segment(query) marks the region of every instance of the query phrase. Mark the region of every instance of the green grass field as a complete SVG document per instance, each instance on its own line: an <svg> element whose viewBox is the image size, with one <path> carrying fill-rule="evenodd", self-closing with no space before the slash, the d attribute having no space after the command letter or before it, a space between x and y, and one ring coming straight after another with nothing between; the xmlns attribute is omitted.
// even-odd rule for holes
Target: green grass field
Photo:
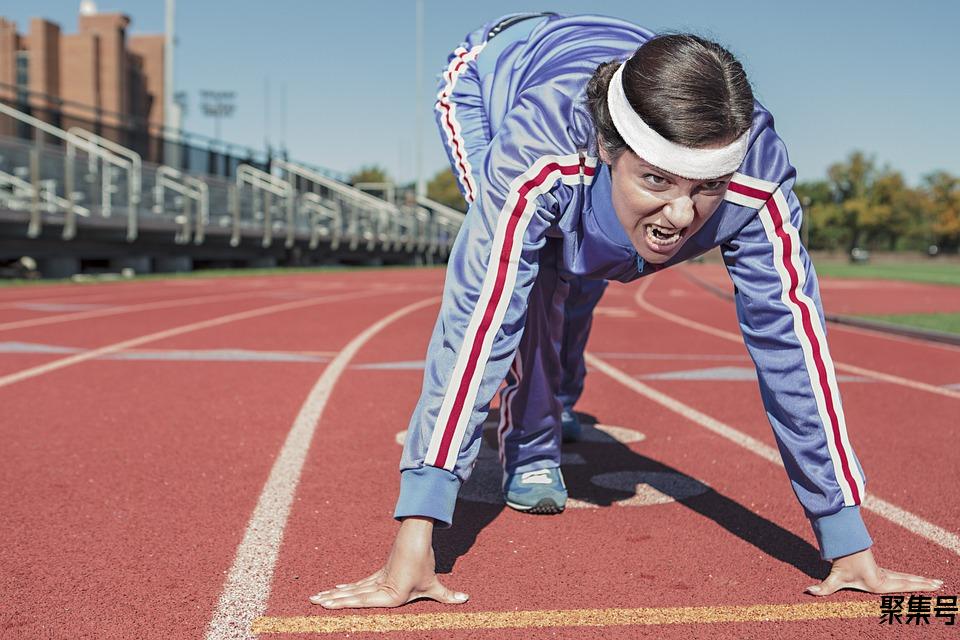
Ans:
<svg viewBox="0 0 960 640"><path fill-rule="evenodd" d="M821 276L847 278L862 278L899 280L960 286L960 263L931 261L925 262L918 262L862 264L836 263L822 260L814 261L817 274Z"/></svg>
<svg viewBox="0 0 960 640"><path fill-rule="evenodd" d="M930 329L960 335L960 313L929 313L927 314L868 315L858 316L863 318L882 321L915 328Z"/></svg>

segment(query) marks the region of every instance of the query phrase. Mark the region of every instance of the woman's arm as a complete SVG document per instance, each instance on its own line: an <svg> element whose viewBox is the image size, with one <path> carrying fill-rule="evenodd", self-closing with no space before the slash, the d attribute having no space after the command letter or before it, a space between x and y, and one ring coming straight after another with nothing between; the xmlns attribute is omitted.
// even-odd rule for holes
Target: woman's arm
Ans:
<svg viewBox="0 0 960 640"><path fill-rule="evenodd" d="M826 330L815 270L798 234L803 212L792 189L796 176L781 142L771 127L758 136L744 167L760 176L743 180L751 186L751 196L758 200L757 211L731 240L722 246L728 272L735 285L737 314L745 344L757 368L761 396L791 484L812 526L823 558L834 561L834 570L824 582L809 589L813 594L826 595L846 586L879 593L908 590L936 590L940 585L934 580L879 569L870 550L872 542L859 511L865 494L865 475L851 445L833 364L826 338Z"/></svg>
<svg viewBox="0 0 960 640"><path fill-rule="evenodd" d="M506 375L521 338L529 294L538 273L538 256L547 229L561 210L571 190L591 181L596 161L582 157L563 136L568 129L551 122L535 92L529 92L514 106L488 148L477 182L477 191L451 253L444 288L443 301L428 348L422 391L409 425L401 463L401 486L394 517L402 522L388 560L381 570L361 582L318 594L311 600L332 608L363 606L398 606L412 598L437 593L444 602L461 602L447 597L434 576L430 537L433 526L450 526L460 485L468 478L480 446L480 428L487 415L491 399Z"/></svg>

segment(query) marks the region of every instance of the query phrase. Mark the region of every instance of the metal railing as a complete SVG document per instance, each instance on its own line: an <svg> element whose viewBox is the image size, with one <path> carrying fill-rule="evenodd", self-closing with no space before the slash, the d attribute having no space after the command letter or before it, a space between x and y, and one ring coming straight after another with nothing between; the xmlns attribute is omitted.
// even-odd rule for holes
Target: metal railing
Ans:
<svg viewBox="0 0 960 640"><path fill-rule="evenodd" d="M143 162L139 154L113 140L76 126L65 130L14 109L0 101L0 209L29 211L27 237L39 237L43 225L63 225L62 239L76 238L78 217L93 229L110 230L125 229L128 243L136 240L142 229L156 239L158 233L173 231L173 243L203 245L211 232L236 247L251 237L266 249L282 234L285 249L292 249L300 241L314 251L323 247L345 254L407 254L416 259L447 255L464 215L426 198L400 205L381 199L332 177L322 170L276 158L271 173L252 165L239 164L231 180L215 175L196 176L168 165ZM119 221L106 223L93 218L110 218L120 210L127 215ZM151 207L141 207L143 193L152 194ZM19 134L13 137L4 136L12 124Z"/></svg>
<svg viewBox="0 0 960 640"><path fill-rule="evenodd" d="M34 128L37 143L29 152L30 182L36 195L32 199L28 237L37 237L40 233L42 223L39 203L40 183L40 158L41 132L64 141L66 151L61 175L64 187L64 198L67 202L63 230L63 239L72 239L76 233L75 204L79 194L75 189L75 166L77 149L88 155L88 182L96 182L96 176L100 175L100 214L108 218L112 212L112 196L117 189L113 182L113 171L117 168L127 173L128 184L132 183L133 161L128 157L120 156L88 139L63 130L0 103L0 113ZM140 195L131 190L132 197L128 199L127 240L132 241L137 237L137 211L135 205Z"/></svg>
<svg viewBox="0 0 960 640"><path fill-rule="evenodd" d="M39 180L39 190L30 182L4 171L0 170L0 187L11 187L10 200L4 203L4 198L0 195L0 203L6 204L12 208L25 208L32 205L35 198L39 200L41 209L49 213L55 213L73 207L76 214L86 218L90 216L89 210L79 205L71 204L69 200L56 195L55 188L55 180ZM22 201L22 205L18 206L18 201Z"/></svg>
<svg viewBox="0 0 960 640"><path fill-rule="evenodd" d="M315 193L307 192L300 195L300 210L310 216L310 225L311 229L309 249L317 249L321 238L328 239L331 251L339 248L343 232L343 220L341 208L337 202L328 202Z"/></svg>
<svg viewBox="0 0 960 640"><path fill-rule="evenodd" d="M177 193L181 202L173 204L182 206L183 212L178 216L181 227L174 241L183 245L190 241L191 230L193 232L195 244L202 244L206 227L209 223L209 187L205 182L171 167L160 165L156 171L153 212L158 215L164 213L167 208L165 195L167 190Z"/></svg>
<svg viewBox="0 0 960 640"><path fill-rule="evenodd" d="M286 212L286 248L292 247L295 239L295 231L296 197L294 188L288 182L249 165L239 165L236 174L236 195L234 199L234 235L231 239L231 245L236 246L239 242L240 224L242 201L245 185L251 190L254 220L262 217L263 223L262 247L269 247L272 242L274 230L272 196L276 196L283 201Z"/></svg>

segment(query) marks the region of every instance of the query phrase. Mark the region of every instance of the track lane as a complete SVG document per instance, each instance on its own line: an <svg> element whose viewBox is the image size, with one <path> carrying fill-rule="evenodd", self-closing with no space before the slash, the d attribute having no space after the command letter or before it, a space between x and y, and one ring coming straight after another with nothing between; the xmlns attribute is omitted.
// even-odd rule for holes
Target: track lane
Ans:
<svg viewBox="0 0 960 640"><path fill-rule="evenodd" d="M635 509L614 506L569 511L557 518L536 518L489 505L460 501L455 528L440 544L441 563L454 564L454 574L445 578L448 586L471 593L471 602L453 611L472 612L601 607L755 604L759 602L808 602L800 590L814 579L773 554L786 554L804 566L816 565L812 534L781 470L684 421L640 398L625 397L620 386L593 372L581 408L608 423L639 427L649 438L624 450L619 444L594 447L581 453L592 463L591 469L574 467L565 471L571 495L603 501L589 482L590 474L629 465L676 469L709 483L720 495L695 504L703 513L678 503ZM341 390L334 397L305 468L278 564L267 615L276 618L305 615L326 618L347 614L374 615L379 612L326 612L308 603L305 598L321 588L368 574L385 555L396 525L389 519L396 495L398 450L391 433L406 424L420 386L421 371L353 370L345 374ZM410 318L375 340L361 353L360 362L407 361L421 359L433 314L425 311L422 318ZM871 518L868 525L889 547L910 549L897 559L902 565L930 567L938 548L885 521ZM542 637L636 637L638 628L543 629ZM873 620L856 624L850 621L805 623L802 634L816 630L870 632ZM531 637L531 630L489 631L470 629L443 631L443 637ZM657 628L657 637L686 637L699 627ZM404 606L402 614L448 611L429 602ZM863 594L840 594L835 601L863 601ZM615 329L604 320L591 341ZM739 537L727 530L738 522L748 527ZM742 635L757 636L758 626L742 625ZM775 623L773 627L789 634L791 625ZM297 634L270 634L260 637L295 638ZM397 637L422 637L413 629ZM348 498L337 489L349 482ZM935 566L949 572L949 563Z"/></svg>
<svg viewBox="0 0 960 640"><path fill-rule="evenodd" d="M811 543L813 539L782 471L678 420L674 414L651 407L592 372L581 408L608 423L630 425L649 435L627 451L614 443L582 453L599 470L612 463L665 465L705 481L725 499L699 505L705 514L679 503L637 509L613 506L570 511L558 518L533 518L512 512L492 513L491 505L460 504L487 526L473 529L477 537L469 554L455 559L450 585L470 592L475 600L457 611L511 611L517 608L568 609L706 604L807 602L814 599L798 595L809 577L793 565L771 556L762 539ZM390 516L395 498L399 449L391 436L405 425L420 388L422 372L349 369L324 416L294 504L270 602L271 614L318 614L305 598L321 585L370 572L369 555L383 556L393 530ZM115 638L148 625L171 637L196 637L200 609L216 599L183 579L230 563L200 559L198 568L186 558L201 557L192 549L185 553L161 537L148 538L162 548L157 560L145 560L147 569L127 564L126 556L108 555L104 563L88 562L90 576L125 570L145 584L122 583L117 591L143 589L143 601L126 608L103 602L104 595L42 572L4 571L14 592L49 589L38 601L67 597L73 634ZM257 406L273 405L276 398L292 397L301 373L315 365L255 365L213 366L176 363L162 376L151 375L143 393L173 392L128 416L156 422L173 396L177 402L213 380L231 389L236 400L254 396ZM649 628L625 627L442 631L443 638L633 637L644 632L667 638L704 634L755 637L759 630L782 637L809 637L814 634L886 638L891 630L878 627L875 620L792 623L722 623ZM189 543L189 530L214 525L234 533L232 547L216 530L203 541L219 551L236 549L238 512L249 514L257 488L242 471L217 487L220 499L213 524L202 521L205 508L158 499L160 514L147 533L168 529ZM939 549L868 513L868 526L901 570L929 571L955 585L960 575L939 563ZM358 363L421 360L436 309L409 318L359 352ZM90 394L92 380L105 388L130 382L130 364L92 361L74 369L56 372L47 380L68 398ZM628 339L633 349L660 329L641 315L633 319L600 315L590 348L604 353L625 347L607 338ZM281 324L249 319L235 326L237 339L282 332L323 340L342 330L311 332L309 328L358 313L377 312L376 299L367 306L326 316ZM249 410L224 404L208 406L225 423L194 429L221 434ZM746 517L743 509L757 514L760 536L733 535L726 526ZM136 479L125 505L136 516L153 493ZM37 417L60 437L74 426L53 408ZM597 498L585 469L567 473L572 491ZM126 402L107 393L94 404L71 407L70 417ZM715 339L702 341L703 353L737 354L736 344ZM18 619L37 624L52 612L36 606L17 608ZM219 469L248 464L245 451L231 449L219 458ZM173 339L165 347L205 347L198 332ZM267 450L276 450L282 419L272 416ZM153 430L131 446L162 442L172 434ZM462 536L445 541L448 557L471 543ZM99 503L79 493L85 512L76 517L98 514ZM197 525L164 524L162 516L200 518ZM403 614L447 610L425 603L404 608ZM22 446L35 451L22 462L42 460L42 449L30 439ZM54 506L50 513L34 516L41 527L65 511ZM167 456L191 449L188 441L170 441ZM291 374L278 386L262 384L278 371ZM50 493L66 492L79 478L69 477ZM121 373L102 375L91 367L126 367ZM830 601L864 601L863 594L843 594ZM301 393L280 408L287 419ZM232 486L246 481L247 491L237 499ZM136 470L107 466L116 478ZM172 493L203 483L182 471L190 481ZM201 376L183 376L183 371L204 366ZM66 386L52 383L69 374L76 381ZM259 459L260 485L269 460ZM88 550L69 545L70 554L90 554ZM941 493L945 488L921 485L918 489ZM164 578L167 564L177 569L173 578ZM422 638L423 632L409 631L399 637ZM83 451L66 442L61 453ZM212 331L203 338L211 340L228 337ZM248 377L255 367L260 373L255 385ZM359 320L340 323L356 331ZM306 637L301 635L269 634L264 637ZM110 486L103 503L118 490ZM80 443L97 441L87 433ZM108 623L98 612L111 611ZM311 350L337 349L317 344ZM351 634L365 639L383 635ZM407 285L429 286L406 279Z"/></svg>
<svg viewBox="0 0 960 640"><path fill-rule="evenodd" d="M11 450L4 460L0 497L7 547L0 572L4 593L13 594L15 605L4 614L2 624L34 637L51 632L64 637L131 638L149 628L151 637L196 638L202 634L249 513L289 426L325 364L91 361L22 383L15 394L3 389L4 415L0 435ZM407 300L403 290L381 295L363 305L342 303L341 316L352 320L317 331L307 346L319 351L339 351L360 322L373 322ZM265 330L262 316L226 326L236 336ZM293 308L279 316L281 323L315 325L315 319Z"/></svg>
<svg viewBox="0 0 960 640"><path fill-rule="evenodd" d="M862 368L876 372L936 386L952 383L951 373L956 374L960 348L949 345L914 340L859 330L849 331L844 327L828 323L826 327L827 339L838 370ZM685 278L677 271L667 270L648 282L641 282L634 291L641 310L645 301L662 310L702 324L731 335L729 339L741 340L733 301L719 298Z"/></svg>
<svg viewBox="0 0 960 640"><path fill-rule="evenodd" d="M954 532L960 531L957 511L938 491L929 491L926 481L953 487L960 479L960 456L953 447L930 446L934 442L950 442L955 436L956 400L943 394L932 394L924 390L878 382L845 382L839 381L851 441L867 473L868 491ZM727 382L663 381L644 379L644 383L663 391L713 415L771 446L776 445L766 417L754 382ZM725 342L735 344L726 336L716 336L688 327L674 326L667 318L646 315L658 328L653 330L668 341L686 341L689 335L702 348L711 348L702 342L704 337L713 339L715 349ZM637 288L637 296L643 295L644 304L664 307L676 298L657 291L656 281ZM944 367L950 353L926 349L921 345L915 350L923 358L933 351L940 359L928 361L927 377L945 379ZM694 291L682 298L688 301L688 309L681 318L694 317L707 313L702 302L709 302L710 293ZM934 477L918 475L914 482L905 482L902 473L903 460L920 469L938 470ZM852 369L840 360L835 345L850 348L847 336L832 336L830 342L839 375ZM895 354L910 353L908 345L898 344L896 349L888 345L882 351L890 364L898 366L904 356ZM650 374L644 361L617 363L629 374L639 376ZM922 419L924 437L918 437L914 426ZM857 346L853 353L860 354L862 336L856 336ZM953 357L953 368L960 371L960 357ZM675 277L666 283L667 288L681 282ZM683 364L675 369L694 368ZM711 399L714 404L706 405L704 399Z"/></svg>

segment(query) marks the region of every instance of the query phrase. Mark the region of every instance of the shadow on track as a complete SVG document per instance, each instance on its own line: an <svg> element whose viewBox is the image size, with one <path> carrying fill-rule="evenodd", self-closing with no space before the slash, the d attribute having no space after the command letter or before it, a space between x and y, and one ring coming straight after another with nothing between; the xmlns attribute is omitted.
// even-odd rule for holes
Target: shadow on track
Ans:
<svg viewBox="0 0 960 640"><path fill-rule="evenodd" d="M562 467L570 498L594 507L607 507L630 500L641 500L648 504L656 504L657 499L668 497L714 522L767 555L793 566L811 578L821 580L829 573L830 563L822 560L817 549L799 536L760 516L733 500L679 470L637 453L595 426L599 422L595 417L579 413L584 432L582 442L564 445ZM496 518L505 507L500 490L502 473L497 453L495 428L488 426L483 433L483 442L472 477L461 489L451 529L435 529L434 544L438 573L451 573L457 559L473 546L479 533ZM497 414L493 410L487 424L496 424ZM641 491L635 493L633 486L639 486Z"/></svg>

